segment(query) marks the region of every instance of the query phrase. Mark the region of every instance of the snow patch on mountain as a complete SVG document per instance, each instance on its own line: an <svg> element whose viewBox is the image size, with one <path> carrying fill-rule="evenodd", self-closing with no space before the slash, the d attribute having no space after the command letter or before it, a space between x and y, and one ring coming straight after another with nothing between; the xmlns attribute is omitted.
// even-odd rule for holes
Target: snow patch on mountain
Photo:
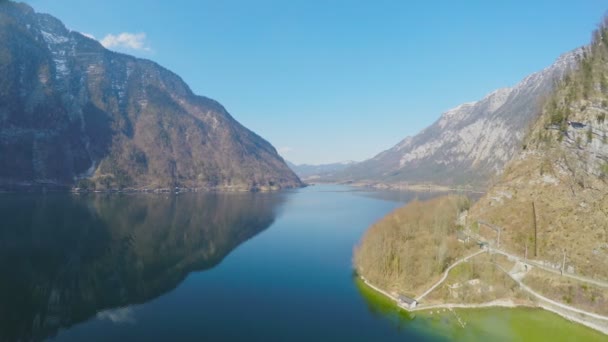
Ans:
<svg viewBox="0 0 608 342"><path fill-rule="evenodd" d="M42 30L40 31L45 41L49 44L60 44L65 43L69 41L69 38L64 36L49 32Z"/></svg>

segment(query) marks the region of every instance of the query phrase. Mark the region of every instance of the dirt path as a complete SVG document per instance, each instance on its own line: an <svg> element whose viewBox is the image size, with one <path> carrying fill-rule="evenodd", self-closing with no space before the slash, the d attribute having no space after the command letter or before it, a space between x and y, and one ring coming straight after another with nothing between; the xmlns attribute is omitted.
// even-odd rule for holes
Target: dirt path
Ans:
<svg viewBox="0 0 608 342"><path fill-rule="evenodd" d="M472 258L482 253L486 252L487 251L482 249L474 253L459 260L454 263L449 267L446 269L441 279L432 286L426 291L415 299L417 300L415 301L419 302L427 295L430 293L437 287L442 283L443 283L449 274L450 270L455 267L462 263L467 261Z"/></svg>
<svg viewBox="0 0 608 342"><path fill-rule="evenodd" d="M602 332L608 335L608 317L597 314L574 307L555 301L540 294L526 285L519 279L499 265L495 264L498 268L504 272L514 281L519 285L521 289L535 297L539 300L539 304L543 309L551 311L565 318L582 324ZM582 318L584 317L589 317L601 322L592 322L588 319ZM574 314L579 314L583 317L578 317Z"/></svg>
<svg viewBox="0 0 608 342"><path fill-rule="evenodd" d="M608 317L600 315L570 306L550 299L538 293L526 285L519 279L496 263L495 265L504 272L514 281L518 284L521 289L540 300L538 305L544 309L555 313L569 320L577 322L608 335ZM416 307L412 308L402 305L398 298L372 284L365 278L361 277L366 285L394 301L398 307L402 308L410 312L431 310L436 309L446 309L450 310L455 308L470 309L493 307L507 307L528 306L530 305L518 305L509 300L496 300L491 302L478 304L438 304L428 305L420 304ZM447 277L451 269L464 262L488 250L480 250L453 263L444 273L441 279L415 300L419 301L439 286ZM504 251L501 255L512 256ZM514 256L519 261L525 264L525 262ZM492 250L494 253L498 250Z"/></svg>
<svg viewBox="0 0 608 342"><path fill-rule="evenodd" d="M546 266L542 264L535 261L523 258L500 249L495 247L490 247L489 249L491 253L501 254L509 258L527 265L535 267L555 274L573 279L590 284L605 288L608 288L608 282L606 281L598 280L583 276L572 274L565 272L563 273L558 270ZM479 242L488 242L480 236L475 234L470 233L465 235L469 236L472 239Z"/></svg>
<svg viewBox="0 0 608 342"><path fill-rule="evenodd" d="M578 276L573 274L565 273L562 274L561 272L531 260L526 260L522 258L499 249L491 248L489 252L503 255L520 262L543 270L549 272L566 277L579 281L591 284L604 288L608 288L608 282L597 280L582 276Z"/></svg>

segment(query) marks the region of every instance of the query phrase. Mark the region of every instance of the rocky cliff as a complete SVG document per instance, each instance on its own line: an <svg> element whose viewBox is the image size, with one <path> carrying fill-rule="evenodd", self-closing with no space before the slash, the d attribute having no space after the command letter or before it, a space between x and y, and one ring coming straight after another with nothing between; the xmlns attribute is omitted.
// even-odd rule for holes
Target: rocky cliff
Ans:
<svg viewBox="0 0 608 342"><path fill-rule="evenodd" d="M463 104L444 113L436 122L413 137L408 137L393 147L366 161L357 164L334 176L333 180L377 183L419 183L428 182L443 185L486 185L490 179L501 172L504 166L517 152L529 126L538 116L543 100L550 92L555 82L576 64L576 57L582 50L576 50L562 56L551 66L527 77L514 87L496 90L479 101Z"/></svg>
<svg viewBox="0 0 608 342"><path fill-rule="evenodd" d="M562 80L548 99L540 117L533 125L518 156L507 166L504 173L497 183L473 208L470 222L486 220L504 228L500 243L514 253L522 255L528 250L528 256L549 262L556 268L608 281L608 123L605 118L608 113L608 21L605 21L579 59L577 68Z"/></svg>
<svg viewBox="0 0 608 342"><path fill-rule="evenodd" d="M301 182L269 143L237 122L219 103L208 98L195 95L178 76L151 61L109 51L96 41L68 29L57 19L49 15L36 13L27 5L4 1L0 5L0 146L0 186L5 187L43 185L74 186L102 189L183 187L209 189L274 189L301 186Z"/></svg>

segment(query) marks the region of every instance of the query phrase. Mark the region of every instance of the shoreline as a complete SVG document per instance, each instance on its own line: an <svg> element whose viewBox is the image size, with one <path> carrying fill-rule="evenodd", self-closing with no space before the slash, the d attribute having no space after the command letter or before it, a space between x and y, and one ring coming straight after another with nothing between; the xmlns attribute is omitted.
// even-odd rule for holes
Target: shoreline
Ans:
<svg viewBox="0 0 608 342"><path fill-rule="evenodd" d="M337 182L315 182L315 179L302 179L305 183L313 185L318 184L332 184L350 186L360 188L365 188L379 190L400 191L423 192L462 192L476 194L484 194L487 192L478 188L469 188L448 186L433 184L417 184L395 183L362 182L351 182L347 181Z"/></svg>
<svg viewBox="0 0 608 342"><path fill-rule="evenodd" d="M397 307L408 312L426 311L434 309L446 309L450 310L455 309L479 309L496 307L501 308L513 308L522 307L542 309L558 315L566 320L580 324L592 329L600 332L608 336L608 326L601 326L589 321L564 312L551 307L542 303L537 303L536 305L530 304L516 303L510 299L499 299L484 303L477 304L455 303L449 303L426 305L419 305L413 308L402 305L398 298L368 281L364 276L356 275L362 280L365 285L386 297L395 303Z"/></svg>
<svg viewBox="0 0 608 342"><path fill-rule="evenodd" d="M260 187L219 186L213 187L199 187L195 188L179 187L148 188L144 187L140 188L127 187L123 188L99 189L88 189L75 187L66 185L48 184L35 184L0 186L0 193L31 193L35 194L52 193L93 194L135 194L140 193L144 194L195 193L268 193L299 189L305 188L310 186L304 182L301 186L271 187L264 186Z"/></svg>

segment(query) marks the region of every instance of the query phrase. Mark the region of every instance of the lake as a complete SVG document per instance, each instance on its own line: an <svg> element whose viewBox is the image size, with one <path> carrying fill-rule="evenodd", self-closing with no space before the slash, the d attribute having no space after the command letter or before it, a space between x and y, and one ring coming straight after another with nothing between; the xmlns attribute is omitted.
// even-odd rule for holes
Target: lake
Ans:
<svg viewBox="0 0 608 342"><path fill-rule="evenodd" d="M308 188L277 193L197 194L0 194L0 213L3 221L0 231L0 341L50 339L60 341L133 340L202 340L309 341L313 340L356 341L536 340L550 335L552 341L579 341L605 339L603 335L544 311L528 309L458 310L469 325L462 329L451 315L407 314L365 286L353 276L351 261L353 248L368 226L392 210L415 198L424 199L435 195L427 193L374 192L340 186L315 186Z"/></svg>

